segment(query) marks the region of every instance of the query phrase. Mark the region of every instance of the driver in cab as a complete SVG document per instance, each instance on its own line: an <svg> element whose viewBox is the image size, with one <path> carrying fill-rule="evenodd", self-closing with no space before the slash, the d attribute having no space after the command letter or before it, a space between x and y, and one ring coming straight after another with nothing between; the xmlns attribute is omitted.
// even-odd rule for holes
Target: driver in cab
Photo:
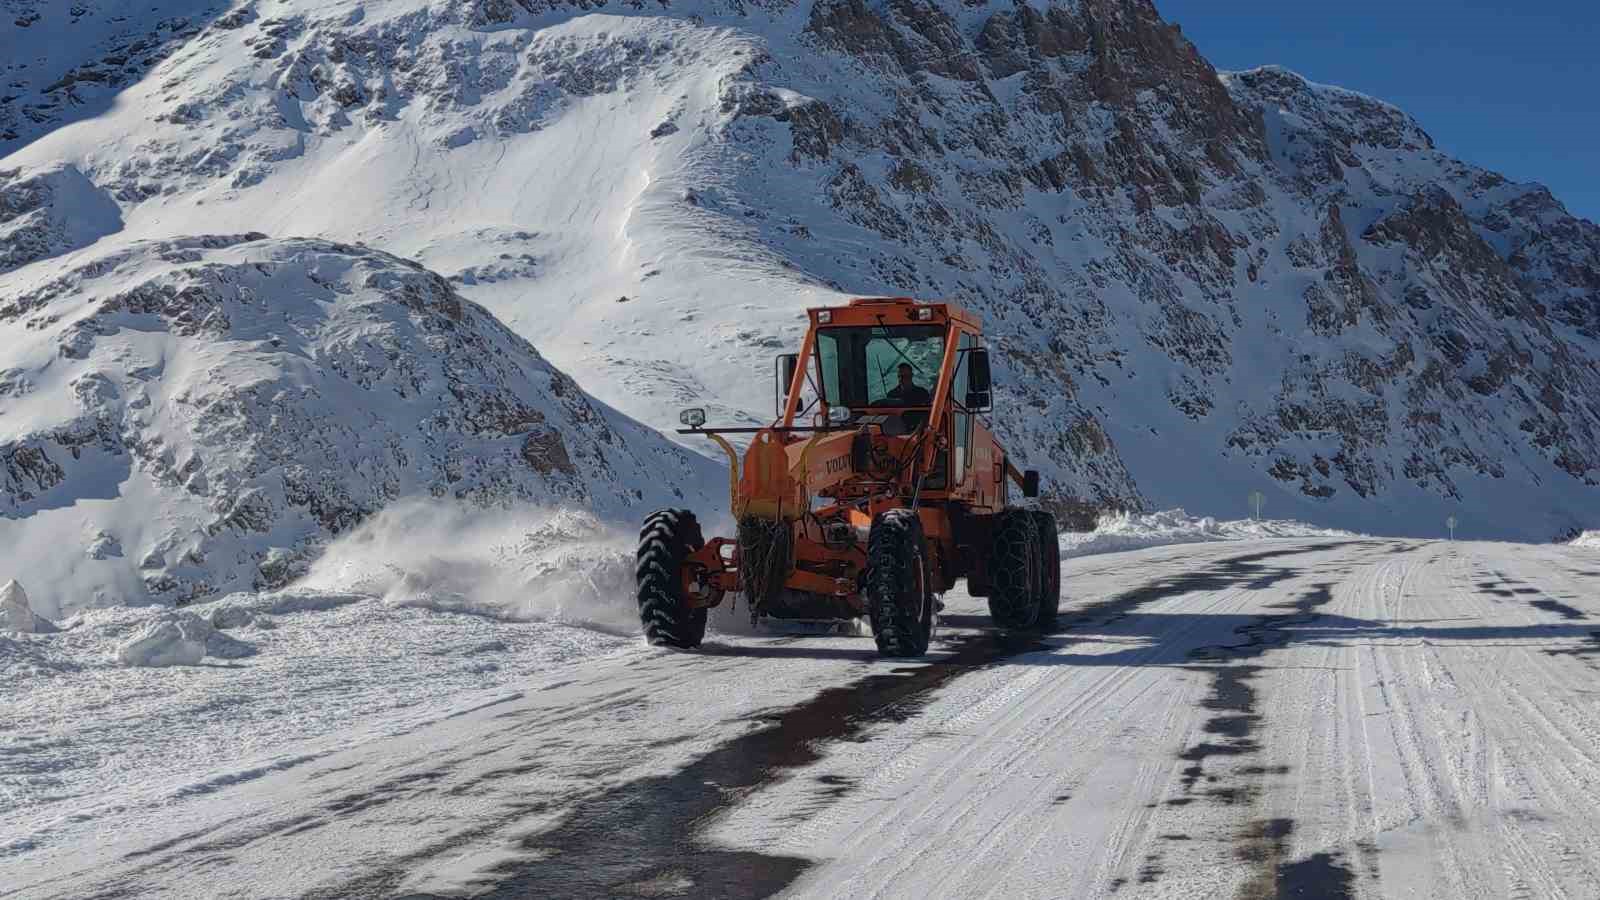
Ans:
<svg viewBox="0 0 1600 900"><path fill-rule="evenodd" d="M928 390L914 383L913 378L913 367L907 363L900 363L897 369L898 384L887 393L885 400L892 404L909 407L928 407L931 403L931 396ZM908 410L900 416L907 429L914 431L926 423L928 414L921 410Z"/></svg>
<svg viewBox="0 0 1600 900"><path fill-rule="evenodd" d="M893 401L895 405L913 407L931 405L931 396L928 390L914 383L912 366L906 362L898 365L898 384L887 393L886 400Z"/></svg>

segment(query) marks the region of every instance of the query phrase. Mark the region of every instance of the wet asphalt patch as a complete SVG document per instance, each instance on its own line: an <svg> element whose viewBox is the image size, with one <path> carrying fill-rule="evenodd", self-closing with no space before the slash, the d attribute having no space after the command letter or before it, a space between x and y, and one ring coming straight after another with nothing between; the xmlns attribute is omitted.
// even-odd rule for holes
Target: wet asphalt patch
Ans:
<svg viewBox="0 0 1600 900"><path fill-rule="evenodd" d="M1282 818L1255 821L1246 828L1236 852L1237 859L1258 868L1259 874L1239 892L1238 900L1278 900L1282 898L1307 898L1311 900L1345 900L1353 895L1355 876L1340 852L1318 853L1300 861L1288 862L1289 842L1295 827L1293 820Z"/></svg>
<svg viewBox="0 0 1600 900"><path fill-rule="evenodd" d="M1290 775L1290 766L1253 764L1223 766L1220 761L1254 756L1262 751L1255 733L1263 718L1257 711L1258 695L1253 683L1266 668L1255 662L1269 650L1287 645L1293 637L1289 629L1312 624L1323 615L1318 611L1332 601L1332 583L1317 583L1302 597L1271 607L1286 611L1262 616L1235 631L1245 639L1235 644L1197 648L1190 655L1198 664L1184 667L1211 679L1211 689L1201 705L1214 714L1200 726L1205 738L1181 752L1178 758L1191 764L1181 772L1185 796L1166 801L1172 806L1186 805L1198 799L1230 806L1255 802L1261 795L1266 777ZM1344 898L1351 896L1354 877L1337 853L1322 853L1294 863L1287 859L1294 820L1281 818L1251 822L1235 840L1235 856L1258 870L1239 896L1247 898L1305 897ZM1140 876L1149 871L1159 875L1159 866L1146 865Z"/></svg>

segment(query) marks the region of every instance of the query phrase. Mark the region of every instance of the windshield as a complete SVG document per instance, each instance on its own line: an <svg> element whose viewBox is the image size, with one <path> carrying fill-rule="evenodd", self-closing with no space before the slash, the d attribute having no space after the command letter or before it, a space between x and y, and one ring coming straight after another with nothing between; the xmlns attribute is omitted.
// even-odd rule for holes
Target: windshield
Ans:
<svg viewBox="0 0 1600 900"><path fill-rule="evenodd" d="M817 343L825 403L856 409L872 407L928 407L940 372L945 344L945 327L937 325L823 328L818 331Z"/></svg>

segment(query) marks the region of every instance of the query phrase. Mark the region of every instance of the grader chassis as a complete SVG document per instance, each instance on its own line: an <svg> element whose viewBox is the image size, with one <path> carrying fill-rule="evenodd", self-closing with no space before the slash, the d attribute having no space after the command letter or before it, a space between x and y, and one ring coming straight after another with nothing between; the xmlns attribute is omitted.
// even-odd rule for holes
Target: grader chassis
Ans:
<svg viewBox="0 0 1600 900"><path fill-rule="evenodd" d="M991 409L990 368L979 318L955 305L876 297L808 311L809 327L799 353L777 357L776 421L764 428L706 428L703 409L684 410L680 433L705 435L729 455L731 504L737 537L706 540L692 511L657 510L643 522L637 560L638 603L645 634L652 644L692 649L702 641L709 611L731 593L743 594L755 619L869 620L880 654L893 657L920 657L930 646L938 597L964 577L971 595L987 597L994 623L1004 629L1053 628L1059 605L1059 548L1054 516L1010 504L1013 483L1030 499L1038 494L1038 474L1018 471L979 416ZM742 464L726 434L752 434Z"/></svg>

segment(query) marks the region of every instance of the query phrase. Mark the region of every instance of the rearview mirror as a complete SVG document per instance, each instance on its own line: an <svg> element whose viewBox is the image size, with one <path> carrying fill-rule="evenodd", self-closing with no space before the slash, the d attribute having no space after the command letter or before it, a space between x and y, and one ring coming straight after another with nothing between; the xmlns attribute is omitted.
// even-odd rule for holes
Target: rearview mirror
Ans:
<svg viewBox="0 0 1600 900"><path fill-rule="evenodd" d="M704 408L692 408L681 411L680 416L680 423L685 426L692 429L697 429L704 425L706 418L706 414Z"/></svg>
<svg viewBox="0 0 1600 900"><path fill-rule="evenodd" d="M1026 470L1023 474L1023 493L1025 498L1034 498L1038 497L1040 490L1040 473L1036 470Z"/></svg>
<svg viewBox="0 0 1600 900"><path fill-rule="evenodd" d="M785 354L777 357L775 361L776 373L775 398L775 414L782 416L784 403L798 367L798 354Z"/></svg>
<svg viewBox="0 0 1600 900"><path fill-rule="evenodd" d="M963 404L970 412L988 412L992 406L992 376L988 351L982 348L976 348L968 351L968 390Z"/></svg>

